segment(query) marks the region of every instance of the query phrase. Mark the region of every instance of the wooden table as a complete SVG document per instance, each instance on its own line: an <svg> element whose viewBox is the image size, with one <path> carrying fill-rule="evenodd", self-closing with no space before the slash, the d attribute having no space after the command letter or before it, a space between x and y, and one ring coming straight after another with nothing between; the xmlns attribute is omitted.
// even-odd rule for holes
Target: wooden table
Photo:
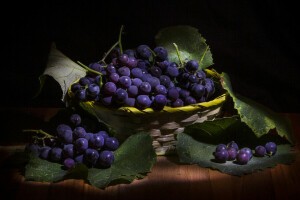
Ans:
<svg viewBox="0 0 300 200"><path fill-rule="evenodd" d="M300 199L300 156L298 156L295 162L290 165L278 165L274 168L239 177L223 174L217 171L200 167L196 165L180 165L177 157L173 156L170 157L160 156L157 163L153 166L152 171L145 179L135 181L130 184L123 184L109 187L104 190L88 185L81 180L68 180L57 183L42 183L29 181L25 181L23 176L15 169L5 169L1 171L1 184L0 188L5 192L1 196L5 194L14 199L53 199L57 200L78 199L84 199L88 200L99 199L198 199L249 199L253 200L260 199ZM5 133L1 133L1 142L0 151L2 160L7 154L6 152L19 146L23 147L22 137L12 141L2 135L17 131L27 126L36 127L45 120L49 120L59 109L53 108L1 108L1 116L6 116L5 123ZM299 150L300 138L300 114L283 114L290 118L293 128L293 134L297 142L296 148Z"/></svg>

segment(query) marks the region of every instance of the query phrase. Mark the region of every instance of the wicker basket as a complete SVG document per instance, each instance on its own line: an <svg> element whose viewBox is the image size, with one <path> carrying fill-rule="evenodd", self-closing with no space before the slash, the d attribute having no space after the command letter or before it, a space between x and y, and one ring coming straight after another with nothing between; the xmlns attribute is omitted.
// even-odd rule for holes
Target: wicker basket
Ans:
<svg viewBox="0 0 300 200"><path fill-rule="evenodd" d="M116 137L121 141L125 140L129 136L138 132L144 131L149 132L153 139L153 146L158 156L159 155L164 155L173 153L176 147L177 139L177 134L184 131L185 126L196 123L201 123L207 120L212 120L218 115L225 100L226 94L222 94L211 101L187 106L174 108L165 106L163 110L159 111L154 111L153 109L149 108L142 110L132 107L123 107L116 109L107 108L98 103L91 101L81 103L82 108L95 115L104 123L113 127L116 132ZM214 70L205 70L212 77L219 79L220 75Z"/></svg>

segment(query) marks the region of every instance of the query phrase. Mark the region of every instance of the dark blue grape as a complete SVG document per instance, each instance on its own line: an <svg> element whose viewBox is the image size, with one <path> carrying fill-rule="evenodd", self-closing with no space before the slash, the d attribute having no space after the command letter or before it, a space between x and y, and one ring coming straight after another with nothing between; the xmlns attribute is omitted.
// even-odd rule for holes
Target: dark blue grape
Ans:
<svg viewBox="0 0 300 200"><path fill-rule="evenodd" d="M144 82L147 82L148 79L152 77L152 75L150 74L144 73L140 79Z"/></svg>
<svg viewBox="0 0 300 200"><path fill-rule="evenodd" d="M105 97L101 97L101 101L103 105L108 106L112 104L112 98L113 100L112 96L103 96Z"/></svg>
<svg viewBox="0 0 300 200"><path fill-rule="evenodd" d="M159 78L155 77L151 77L147 79L147 81L150 85L152 90L153 89L154 90L156 86L160 85L160 81Z"/></svg>
<svg viewBox="0 0 300 200"><path fill-rule="evenodd" d="M138 59L137 68L143 69L147 71L149 71L147 70L151 67L151 63L147 60Z"/></svg>
<svg viewBox="0 0 300 200"><path fill-rule="evenodd" d="M74 132L74 135L76 139L79 138L84 138L86 135L86 130L82 127L76 127L73 132Z"/></svg>
<svg viewBox="0 0 300 200"><path fill-rule="evenodd" d="M120 66L127 66L128 64L128 57L129 59L128 55L124 54L120 55L117 59L117 64Z"/></svg>
<svg viewBox="0 0 300 200"><path fill-rule="evenodd" d="M111 82L107 82L103 87L104 91L107 95L112 95L116 92L117 88L115 84L116 83Z"/></svg>
<svg viewBox="0 0 300 200"><path fill-rule="evenodd" d="M167 95L167 91L168 92L165 86L161 85L157 85L155 88L154 92L157 94Z"/></svg>
<svg viewBox="0 0 300 200"><path fill-rule="evenodd" d="M195 99L196 98L191 97L193 96L189 96L185 98L185 105L197 104L195 103L197 103Z"/></svg>
<svg viewBox="0 0 300 200"><path fill-rule="evenodd" d="M94 97L96 96L100 93L100 89L99 85L98 85L94 83L93 83L89 85L87 89L87 95L92 96L90 97Z"/></svg>
<svg viewBox="0 0 300 200"><path fill-rule="evenodd" d="M118 70L118 74L121 76L128 76L129 78L130 74L130 69L129 68L124 66L125 67L120 67Z"/></svg>
<svg viewBox="0 0 300 200"><path fill-rule="evenodd" d="M128 94L124 89L118 88L115 93L114 96L114 101L119 104L121 104L125 103L126 99L127 101L128 95Z"/></svg>
<svg viewBox="0 0 300 200"><path fill-rule="evenodd" d="M137 66L138 61L137 60L135 57L130 57L129 55L128 62L127 66L131 69L138 67Z"/></svg>
<svg viewBox="0 0 300 200"><path fill-rule="evenodd" d="M62 135L66 130L71 130L72 132L72 128L68 125L64 124L59 124L56 129L58 135Z"/></svg>
<svg viewBox="0 0 300 200"><path fill-rule="evenodd" d="M141 45L137 47L136 51L136 55L137 57L142 59L147 60L150 58L151 54L150 47L146 45Z"/></svg>
<svg viewBox="0 0 300 200"><path fill-rule="evenodd" d="M151 91L151 85L147 82L142 82L139 87L138 90L139 88L139 94L149 94Z"/></svg>
<svg viewBox="0 0 300 200"><path fill-rule="evenodd" d="M80 89L76 91L75 96L76 99L81 101L86 99L86 90L84 89Z"/></svg>
<svg viewBox="0 0 300 200"><path fill-rule="evenodd" d="M177 89L175 88L170 88L168 91L167 95L170 100L173 101L174 101L179 98L179 93Z"/></svg>
<svg viewBox="0 0 300 200"><path fill-rule="evenodd" d="M140 85L143 81L139 78L134 78L132 81L132 85L134 85L138 87L140 86Z"/></svg>
<svg viewBox="0 0 300 200"><path fill-rule="evenodd" d="M44 141L45 145L51 147L56 147L54 146L59 145L58 140L54 138L45 138Z"/></svg>
<svg viewBox="0 0 300 200"><path fill-rule="evenodd" d="M114 156L113 152L106 150L105 150L101 152L100 153L98 161L100 165L100 166L105 167L109 167L113 164L115 156L114 158Z"/></svg>
<svg viewBox="0 0 300 200"><path fill-rule="evenodd" d="M236 159L238 164L242 164L243 165L248 163L250 159L249 155L245 152L239 152L237 155Z"/></svg>
<svg viewBox="0 0 300 200"><path fill-rule="evenodd" d="M223 150L227 150L227 146L224 144L219 144L216 148L216 152Z"/></svg>
<svg viewBox="0 0 300 200"><path fill-rule="evenodd" d="M200 70L196 72L196 76L199 78L205 79L206 77L206 75L204 71Z"/></svg>
<svg viewBox="0 0 300 200"><path fill-rule="evenodd" d="M104 140L109 137L108 133L105 131L99 131L99 132L95 134L102 136L104 139Z"/></svg>
<svg viewBox="0 0 300 200"><path fill-rule="evenodd" d="M104 146L104 138L102 136L98 134L94 134L90 139L89 142L89 146L96 149L101 148Z"/></svg>
<svg viewBox="0 0 300 200"><path fill-rule="evenodd" d="M190 75L189 78L188 78L191 83L198 83L199 82L198 78L194 75Z"/></svg>
<svg viewBox="0 0 300 200"><path fill-rule="evenodd" d="M149 97L150 96L144 95L139 95L136 99L136 103L138 107L142 109L150 107L151 103L151 101Z"/></svg>
<svg viewBox="0 0 300 200"><path fill-rule="evenodd" d="M128 96L131 97L136 97L138 95L138 91L139 91L137 86L133 85L132 85L128 88L127 93L128 91Z"/></svg>
<svg viewBox="0 0 300 200"><path fill-rule="evenodd" d="M168 55L168 54L167 50L163 47L159 47L161 46L154 48L154 50L153 50L156 56L157 61L163 61L167 59Z"/></svg>
<svg viewBox="0 0 300 200"><path fill-rule="evenodd" d="M89 84L91 84L91 82L87 77L83 77L81 78L80 78L79 82L81 86L91 85Z"/></svg>
<svg viewBox="0 0 300 200"><path fill-rule="evenodd" d="M49 155L51 154L49 154L51 150L51 147L47 146L43 146L45 147L41 147L40 150L40 155L39 153L40 158L47 160L49 159Z"/></svg>
<svg viewBox="0 0 300 200"><path fill-rule="evenodd" d="M106 137L105 144L105 148L108 150L112 151L116 150L119 146L119 142L116 138L112 137L108 137L107 139Z"/></svg>
<svg viewBox="0 0 300 200"><path fill-rule="evenodd" d="M172 106L175 107L183 107L184 105L184 101L178 98L179 99L176 99L173 103L172 101Z"/></svg>
<svg viewBox="0 0 300 200"><path fill-rule="evenodd" d="M117 83L118 82L120 77L119 74L115 73L111 73L113 74L110 74L109 78L109 82L110 81L114 83Z"/></svg>
<svg viewBox="0 0 300 200"><path fill-rule="evenodd" d="M170 64L168 60L163 60L165 61L159 62L158 61L157 65L160 69L164 71L169 65Z"/></svg>
<svg viewBox="0 0 300 200"><path fill-rule="evenodd" d="M136 99L134 98L129 97L125 102L125 106L130 107L135 107L135 103Z"/></svg>
<svg viewBox="0 0 300 200"><path fill-rule="evenodd" d="M75 126L77 126L81 124L81 116L78 114L72 114L70 117L70 122Z"/></svg>
<svg viewBox="0 0 300 200"><path fill-rule="evenodd" d="M183 99L184 99L189 96L190 96L190 91L185 89L181 89L179 92L179 96Z"/></svg>
<svg viewBox="0 0 300 200"><path fill-rule="evenodd" d="M163 76L160 76L160 84L165 86L167 89L169 86L171 81L169 77L165 75L161 75Z"/></svg>
<svg viewBox="0 0 300 200"><path fill-rule="evenodd" d="M255 155L258 157L264 157L266 155L266 151L265 147L258 145L260 146L255 147Z"/></svg>
<svg viewBox="0 0 300 200"><path fill-rule="evenodd" d="M73 141L73 131L71 130L65 130L64 132L58 135L58 136L63 143L68 144L72 143Z"/></svg>
<svg viewBox="0 0 300 200"><path fill-rule="evenodd" d="M83 159L84 155L82 154L78 154L80 155L76 155L74 159L75 161L75 162L79 163L83 163Z"/></svg>
<svg viewBox="0 0 300 200"><path fill-rule="evenodd" d="M152 66L154 67L151 67L149 71L152 76L160 78L159 77L161 76L162 72L162 70L158 67Z"/></svg>
<svg viewBox="0 0 300 200"><path fill-rule="evenodd" d="M232 141L227 144L227 148L232 147L236 149L238 152L239 148L237 144L237 143L234 142L234 141Z"/></svg>
<svg viewBox="0 0 300 200"><path fill-rule="evenodd" d="M142 70L139 68L133 68L131 71L131 76L134 78L141 78L143 74Z"/></svg>
<svg viewBox="0 0 300 200"><path fill-rule="evenodd" d="M66 158L64 161L64 166L68 169L75 165L75 161L71 158Z"/></svg>
<svg viewBox="0 0 300 200"><path fill-rule="evenodd" d="M219 150L221 151L214 152L214 156L216 161L220 163L225 163L228 159L229 156L227 150Z"/></svg>
<svg viewBox="0 0 300 200"><path fill-rule="evenodd" d="M95 63L91 63L89 64L89 68L95 71L99 72L103 71L103 68L101 64L96 62Z"/></svg>
<svg viewBox="0 0 300 200"><path fill-rule="evenodd" d="M74 154L74 145L72 144L67 144L63 146L63 151L62 153L64 158L73 158Z"/></svg>
<svg viewBox="0 0 300 200"><path fill-rule="evenodd" d="M99 154L97 150L88 148L85 152L84 155L83 159L86 164L87 162L87 164L92 166L96 165L97 162L99 157Z"/></svg>
<svg viewBox="0 0 300 200"><path fill-rule="evenodd" d="M112 64L109 64L106 68L106 70L109 75L113 73L116 73L117 71L116 67Z"/></svg>
<svg viewBox="0 0 300 200"><path fill-rule="evenodd" d="M235 148L231 147L229 147L228 149L227 147L228 157L229 162L230 161L235 159L237 155L237 150Z"/></svg>
<svg viewBox="0 0 300 200"><path fill-rule="evenodd" d="M251 149L246 147L243 148L238 151L242 153L243 152L244 152L248 154L251 159L253 155L253 154Z"/></svg>
<svg viewBox="0 0 300 200"><path fill-rule="evenodd" d="M189 72L193 72L198 71L196 70L200 67L199 66L198 62L194 60L191 60L187 62L185 67Z"/></svg>
<svg viewBox="0 0 300 200"><path fill-rule="evenodd" d="M167 103L167 99L165 95L159 94L157 95L156 95L153 101L153 105L155 109L159 109L160 110L164 108L164 107Z"/></svg>
<svg viewBox="0 0 300 200"><path fill-rule="evenodd" d="M267 144L266 142L265 148L267 153L273 155L277 152L277 145L273 142L268 142Z"/></svg>
<svg viewBox="0 0 300 200"><path fill-rule="evenodd" d="M62 158L62 149L57 147L53 148L52 148L50 152L50 160L54 162L59 162Z"/></svg>
<svg viewBox="0 0 300 200"><path fill-rule="evenodd" d="M81 84L79 83L75 83L71 85L71 90L74 94L75 93L80 89L81 89Z"/></svg>
<svg viewBox="0 0 300 200"><path fill-rule="evenodd" d="M193 86L191 90L192 90L193 95L197 98L201 98L205 93L205 88L204 86L200 84L197 84Z"/></svg>
<svg viewBox="0 0 300 200"><path fill-rule="evenodd" d="M126 49L124 52L124 54L128 55L128 57L135 57L135 51L132 49Z"/></svg>
<svg viewBox="0 0 300 200"><path fill-rule="evenodd" d="M83 153L88 147L88 140L84 138L78 138L75 142L75 148L79 153Z"/></svg>
<svg viewBox="0 0 300 200"><path fill-rule="evenodd" d="M86 138L89 142L90 138L95 134L91 133L87 133L85 137L85 140Z"/></svg>
<svg viewBox="0 0 300 200"><path fill-rule="evenodd" d="M119 82L119 86L124 89L129 88L131 85L131 79L127 76L122 76L121 78L120 76Z"/></svg>

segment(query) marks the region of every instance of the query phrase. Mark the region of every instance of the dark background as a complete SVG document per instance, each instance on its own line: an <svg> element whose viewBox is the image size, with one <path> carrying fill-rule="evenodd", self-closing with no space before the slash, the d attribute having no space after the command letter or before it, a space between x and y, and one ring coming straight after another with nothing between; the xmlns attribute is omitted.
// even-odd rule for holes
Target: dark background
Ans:
<svg viewBox="0 0 300 200"><path fill-rule="evenodd" d="M135 2L125 1L121 3L116 1L98 1L99 3L79 3L62 4L41 2L30 5L17 3L10 5L9 12L2 18L9 27L2 29L2 33L6 33L2 40L8 44L5 50L7 54L2 60L2 78L1 107L62 107L58 85L48 83L43 92L38 98L32 99L39 87L38 77L43 73L46 64L51 42L55 42L58 49L74 61L78 60L84 63L98 61L102 56L117 40L120 27L124 24L123 48L134 48L142 43L155 48L154 37L161 28L176 25L190 25L196 27L210 46L215 63L213 67L219 72L227 72L230 77L235 91L265 105L278 112L299 112L299 98L297 94L300 90L298 79L299 68L298 63L299 56L297 24L298 6L284 2L268 1L190 1L161 1L145 1Z"/></svg>

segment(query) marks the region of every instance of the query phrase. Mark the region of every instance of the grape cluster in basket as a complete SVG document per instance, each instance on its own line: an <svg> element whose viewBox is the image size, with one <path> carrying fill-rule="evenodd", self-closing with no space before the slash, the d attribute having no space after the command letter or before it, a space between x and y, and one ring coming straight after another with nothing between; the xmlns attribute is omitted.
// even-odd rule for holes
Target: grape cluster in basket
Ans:
<svg viewBox="0 0 300 200"><path fill-rule="evenodd" d="M55 138L48 137L44 139L45 146L42 147L35 143L31 143L26 146L26 150L33 152L41 158L54 162L61 163L67 168L71 167L76 163L83 163L89 167L94 167L105 168L110 167L114 160L114 151L119 147L119 143L117 139L113 137L109 137L108 133L105 131L101 131L96 133L92 133L86 132L85 128L81 124L82 120L80 115L76 114L72 114L70 118L70 125L65 124L61 124L57 126L57 137Z"/></svg>
<svg viewBox="0 0 300 200"><path fill-rule="evenodd" d="M77 83L72 84L71 89L76 100L81 101L94 101L99 102L105 106L122 107L122 106L135 107L139 109L151 108L161 110L164 106L179 107L202 102L209 101L215 91L214 83L211 79L206 77L206 72L199 70L199 63L194 60L189 60L188 62L179 64L168 61L168 51L163 47L157 47L152 50L146 45L140 45L134 50L128 49L121 53L119 48L114 48L110 54L111 63L107 65L100 62L91 63L88 67L90 69L86 76L81 78Z"/></svg>
<svg viewBox="0 0 300 200"><path fill-rule="evenodd" d="M238 144L232 141L226 145L224 144L220 144L216 147L216 151L213 154L215 158L216 161L220 163L224 163L227 161L232 161L237 160L235 161L239 164L247 164L251 159L253 155L253 153L251 149L246 147L239 150ZM267 142L264 147L260 145L255 147L254 154L254 156L260 157L264 157L266 155L270 155L268 156L274 155L277 151L277 145L273 142Z"/></svg>

